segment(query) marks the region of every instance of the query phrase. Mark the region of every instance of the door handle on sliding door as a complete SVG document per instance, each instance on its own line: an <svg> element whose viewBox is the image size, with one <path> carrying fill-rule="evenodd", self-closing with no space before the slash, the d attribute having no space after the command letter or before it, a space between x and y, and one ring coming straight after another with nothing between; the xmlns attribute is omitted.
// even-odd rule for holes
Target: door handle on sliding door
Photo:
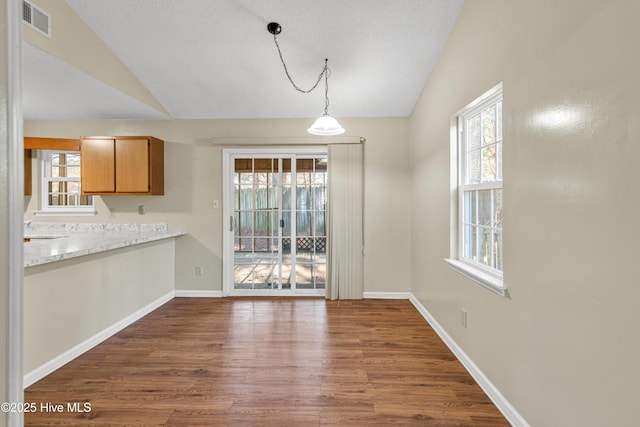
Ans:
<svg viewBox="0 0 640 427"><path fill-rule="evenodd" d="M230 216L230 218L229 231L232 232L234 231L234 216Z"/></svg>

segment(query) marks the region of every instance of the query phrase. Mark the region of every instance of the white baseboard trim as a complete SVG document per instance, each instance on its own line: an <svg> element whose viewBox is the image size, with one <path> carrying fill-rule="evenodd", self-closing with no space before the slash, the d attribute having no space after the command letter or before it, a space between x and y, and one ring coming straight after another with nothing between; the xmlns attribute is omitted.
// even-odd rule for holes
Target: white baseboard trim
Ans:
<svg viewBox="0 0 640 427"><path fill-rule="evenodd" d="M413 296L411 292L363 292L363 298L368 299L409 299Z"/></svg>
<svg viewBox="0 0 640 427"><path fill-rule="evenodd" d="M175 297L193 297L214 298L222 298L222 291L202 290L175 290Z"/></svg>
<svg viewBox="0 0 640 427"><path fill-rule="evenodd" d="M176 292L172 291L138 310L125 318L108 327L102 331L49 361L39 367L24 375L23 383L25 389L33 384L94 347L113 335L145 316L174 298Z"/></svg>
<svg viewBox="0 0 640 427"><path fill-rule="evenodd" d="M472 360L461 348L413 294L409 297L411 302L453 353L500 411L511 424L513 427L530 427L526 420L522 416L511 404L505 397Z"/></svg>

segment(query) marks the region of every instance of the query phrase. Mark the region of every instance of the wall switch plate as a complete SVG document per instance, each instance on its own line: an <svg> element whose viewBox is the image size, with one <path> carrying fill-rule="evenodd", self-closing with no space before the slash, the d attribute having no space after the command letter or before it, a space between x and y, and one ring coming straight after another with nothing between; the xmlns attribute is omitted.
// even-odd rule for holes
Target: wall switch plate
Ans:
<svg viewBox="0 0 640 427"><path fill-rule="evenodd" d="M213 200L213 207L214 209L218 209L220 206L219 200L217 199L215 200Z"/></svg>
<svg viewBox="0 0 640 427"><path fill-rule="evenodd" d="M460 311L460 320L461 324L465 329L467 326L467 312L466 310L461 308Z"/></svg>

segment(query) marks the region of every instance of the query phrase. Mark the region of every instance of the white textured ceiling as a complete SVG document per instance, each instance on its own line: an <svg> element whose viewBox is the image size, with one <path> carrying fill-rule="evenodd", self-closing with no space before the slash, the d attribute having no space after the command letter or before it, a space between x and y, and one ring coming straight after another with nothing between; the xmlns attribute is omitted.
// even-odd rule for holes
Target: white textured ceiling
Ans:
<svg viewBox="0 0 640 427"><path fill-rule="evenodd" d="M329 81L330 113L337 117L382 117L410 115L417 99L462 7L465 0L121 0L66 0L69 4L169 112L175 118L286 118L313 117L322 113L324 106L324 91L322 87L307 95L296 92L285 77L271 34L266 31L267 22L279 22L283 29L278 38L287 66L297 84L303 88L311 87L321 70L327 57L332 71ZM52 118L94 118L98 115L107 118L154 118L162 116L149 108L93 79L79 76L54 60L42 58L43 52L26 48L25 53L25 118L45 118L50 107ZM47 86L70 87L77 83L78 88L69 90L69 98L54 92L56 102L32 102L35 87L39 97L47 98ZM92 105L79 108L75 103L74 91L93 100ZM44 84L37 76L50 69L48 84Z"/></svg>
<svg viewBox="0 0 640 427"><path fill-rule="evenodd" d="M24 94L23 92L24 117L29 120L46 119L53 120L76 119L161 119L166 118L163 114L123 93L56 58L43 52L23 41L23 59L25 64L23 74Z"/></svg>

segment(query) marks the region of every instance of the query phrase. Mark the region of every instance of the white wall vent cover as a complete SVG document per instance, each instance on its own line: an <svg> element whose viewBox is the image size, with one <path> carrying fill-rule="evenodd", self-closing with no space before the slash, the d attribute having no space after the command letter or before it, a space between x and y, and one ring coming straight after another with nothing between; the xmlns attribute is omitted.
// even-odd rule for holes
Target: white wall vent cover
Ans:
<svg viewBox="0 0 640 427"><path fill-rule="evenodd" d="M51 37L51 22L50 15L41 9L27 1L23 0L23 21L35 29L48 37Z"/></svg>

